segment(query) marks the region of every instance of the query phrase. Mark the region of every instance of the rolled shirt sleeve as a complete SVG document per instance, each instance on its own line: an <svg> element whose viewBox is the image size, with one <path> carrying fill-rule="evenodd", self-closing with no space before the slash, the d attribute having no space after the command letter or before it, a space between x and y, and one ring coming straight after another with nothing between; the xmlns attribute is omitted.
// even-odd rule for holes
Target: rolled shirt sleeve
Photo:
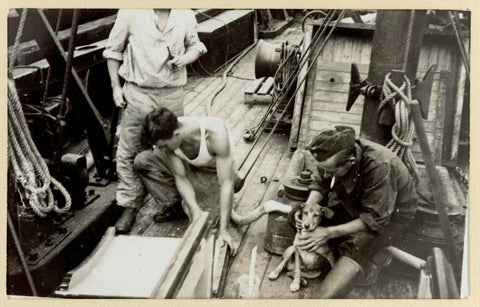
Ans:
<svg viewBox="0 0 480 307"><path fill-rule="evenodd" d="M120 9L117 14L116 20L114 25L110 33L107 44L103 53L103 57L107 59L113 59L122 62L123 60L123 53L128 39L129 33L128 26L129 28L129 14L127 14L125 10Z"/></svg>
<svg viewBox="0 0 480 307"><path fill-rule="evenodd" d="M384 228L389 222L394 211L397 195L397 189L394 180L391 166L387 161L371 168L364 173L364 180L365 184L363 194L361 198L361 208L359 218L372 230L379 233L383 232Z"/></svg>
<svg viewBox="0 0 480 307"><path fill-rule="evenodd" d="M206 54L207 50L206 46L201 42L198 36L197 30L197 26L198 24L195 17L194 13L190 10L191 14L189 14L189 21L187 25L187 27L185 39L185 44L186 52L190 51L191 50L195 50L201 55Z"/></svg>
<svg viewBox="0 0 480 307"><path fill-rule="evenodd" d="M324 178L324 177L319 174L322 174L322 170L318 169L317 174L312 175L313 179L313 182L307 187L310 191L314 190L320 192L324 197L329 192L330 188L331 179Z"/></svg>

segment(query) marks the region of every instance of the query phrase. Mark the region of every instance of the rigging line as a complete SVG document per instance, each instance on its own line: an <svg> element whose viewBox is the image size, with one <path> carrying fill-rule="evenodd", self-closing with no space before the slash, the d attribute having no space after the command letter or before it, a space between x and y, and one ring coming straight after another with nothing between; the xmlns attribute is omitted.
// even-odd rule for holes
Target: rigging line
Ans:
<svg viewBox="0 0 480 307"><path fill-rule="evenodd" d="M293 94L290 98L284 109L275 124L272 128L268 136L257 155L253 162L245 174L246 178L250 172L258 159L269 140L273 134L273 133L280 122L286 111L290 105L297 93L301 86L298 86ZM338 18L323 42L318 51L315 55L312 61L308 67L307 72L311 70L319 56L322 52L328 40L332 34L336 27L338 23L343 17L345 13L345 10L340 11L339 18ZM252 146L238 169L240 170L244 164L256 143L256 141ZM308 73L302 79L299 84L301 85L307 79ZM258 143L259 138L256 140Z"/></svg>
<svg viewBox="0 0 480 307"><path fill-rule="evenodd" d="M315 59L312 63L316 60L322 51L331 34L340 20L344 14L344 9L340 14L335 24L332 28L330 32L325 39L319 51L315 57ZM258 137L251 146L249 150L240 165L238 169L242 168L249 156L253 150L255 145L258 143L259 139ZM324 30L326 29L326 25L330 24L330 20L327 22L325 19L322 25L323 28L321 32L317 32L317 34L323 34ZM283 97L279 96L274 104L274 108L273 114L278 110L279 106L278 100ZM287 92L292 88L293 82L291 82L285 92ZM260 131L260 135L266 129L266 125L263 125L262 129ZM315 43L313 42L308 46L307 51ZM292 97L295 96L300 86L297 86L297 90L295 92ZM331 16L335 15L336 10L331 12ZM298 76L300 70L299 69L293 80ZM304 65L308 63L306 60L302 65L302 70ZM308 71L311 69L312 65L306 70ZM305 53L300 60L301 62L303 57L306 53Z"/></svg>
<svg viewBox="0 0 480 307"><path fill-rule="evenodd" d="M222 82L221 84L215 91L207 105L207 116L210 116L211 112L211 108L214 100L217 96L225 87L227 83L227 75L230 70L257 44L255 43L248 47L227 67L222 75Z"/></svg>
<svg viewBox="0 0 480 307"><path fill-rule="evenodd" d="M49 65L47 73L47 75L45 83L45 87L42 99L42 108L45 103L47 98L49 85L51 77L52 74L50 65ZM63 10L61 9L60 8L57 17L57 21L55 31L55 36L57 36L59 31L62 17L63 13Z"/></svg>
<svg viewBox="0 0 480 307"><path fill-rule="evenodd" d="M315 34L310 44L304 52L293 69L294 71L301 68L298 66L302 65L302 69L304 64L305 66L306 61L304 61L306 56L312 47L312 46L316 45L328 27L328 26L332 20L336 12L336 10L334 10L330 13L329 11L330 16L327 17L329 18L325 18L320 28ZM284 83L287 84L293 81L296 76L294 78L293 75ZM281 67L282 66L280 66L277 70L275 74L275 76ZM338 22L341 18L338 18L337 20L337 24ZM283 64L286 62L282 63Z"/></svg>
<svg viewBox="0 0 480 307"><path fill-rule="evenodd" d="M316 32L312 41L300 58L297 63L293 71L295 71L298 67L299 71L308 63L304 59L309 50L313 45L317 44L319 39L327 28L336 12L336 10L332 10L334 11L330 11L320 27L321 31L320 30ZM273 97L272 103L270 103L268 108L261 120L256 126L248 129L248 130L253 131L253 137L255 138L259 130L258 129L265 123L265 119L271 114L274 114L279 107L278 100L280 100L281 96ZM297 71L297 74L292 74L289 78L284 84L288 84L286 93L290 90L292 84L299 74ZM284 61L276 71L274 77L274 81L276 76L286 61ZM259 141L255 141L252 145L253 146ZM275 89L279 89L278 88L274 82ZM271 110L276 107L276 108L272 113ZM265 128L260 131L261 134ZM302 40L301 45L303 42L303 38ZM301 65L301 67L297 66ZM274 100L277 99L277 101Z"/></svg>

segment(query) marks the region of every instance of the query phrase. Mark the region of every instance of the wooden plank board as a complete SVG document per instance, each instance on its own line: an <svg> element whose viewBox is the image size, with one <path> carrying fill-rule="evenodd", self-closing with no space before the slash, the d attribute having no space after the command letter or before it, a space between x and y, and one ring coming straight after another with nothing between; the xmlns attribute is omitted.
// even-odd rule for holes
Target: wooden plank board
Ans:
<svg viewBox="0 0 480 307"><path fill-rule="evenodd" d="M257 93L259 95L265 95L270 94L273 88L274 79L272 77L268 77L270 78L267 78L260 88Z"/></svg>
<svg viewBox="0 0 480 307"><path fill-rule="evenodd" d="M272 99L273 87L273 78L269 77L267 78L262 78L263 82L252 92L247 92L246 90L244 97L244 103L247 104L267 104L271 103Z"/></svg>
<svg viewBox="0 0 480 307"><path fill-rule="evenodd" d="M99 254L97 258L94 254L90 262L84 265L90 265L87 269L89 274L84 276L65 291L59 291L56 293L66 296L108 297L147 298L153 290L159 278L163 273L174 254L180 243L180 239L162 238L148 238L137 236L132 236L123 235L112 237L111 242L98 250ZM72 281L75 276L75 272L72 277Z"/></svg>
<svg viewBox="0 0 480 307"><path fill-rule="evenodd" d="M346 103L343 101L335 101L319 99L317 104L313 105L311 110L324 111L337 112L341 113L356 114L362 114L363 112L363 101L364 101L363 97L359 97L357 102L351 107L350 111L346 111Z"/></svg>
<svg viewBox="0 0 480 307"><path fill-rule="evenodd" d="M116 19L116 15L117 14L97 19L83 24L79 24L76 37L76 46L92 44L102 40L107 39ZM43 51L40 50L35 40L31 40L20 44L19 49L19 56L25 60L24 64L30 64L38 61L43 58ZM66 30L59 31L57 35L64 49L68 49L68 43L71 31L70 29L64 29ZM13 45L8 48L8 52L10 55L13 51L14 46Z"/></svg>
<svg viewBox="0 0 480 307"><path fill-rule="evenodd" d="M290 292L290 286L292 279L286 276L285 272L282 272L277 279L272 281L268 279L268 274L274 270L278 265L282 259L281 256L271 255L271 257L267 267L266 268L264 278L261 285L261 298L268 299L268 298L285 299L298 299L305 298L303 290L296 292Z"/></svg>
<svg viewBox="0 0 480 307"><path fill-rule="evenodd" d="M180 243L178 248L175 252L175 256L166 267L165 272L157 283L150 298L172 298L180 285L181 280L184 275L187 268L190 263L189 262L193 257L199 246L200 242L205 235L205 231L208 231L209 226L208 217L208 213L204 212L201 217L193 222L187 230Z"/></svg>
<svg viewBox="0 0 480 307"><path fill-rule="evenodd" d="M310 51L305 51L302 55L304 58L300 66L301 67L297 80L297 92L294 103L294 108L292 118L291 130L290 131L289 148L296 148L298 140L299 132L302 120L302 113L306 89L307 85L308 67L310 64L310 59L309 61L311 55ZM313 30L311 26L307 26L304 32L304 39L303 46L310 46L312 40L312 36Z"/></svg>
<svg viewBox="0 0 480 307"><path fill-rule="evenodd" d="M185 114L189 114L189 116L206 116L206 102L209 98L214 90L221 84L221 77L207 77L207 86L200 92L198 94L190 103L187 108L184 109Z"/></svg>
<svg viewBox="0 0 480 307"><path fill-rule="evenodd" d="M215 116L219 117L226 116L236 108L240 104L243 97L238 93L241 93L244 87L248 81L244 80L240 80L229 78L225 87L217 96L214 101L211 110L211 116Z"/></svg>
<svg viewBox="0 0 480 307"><path fill-rule="evenodd" d="M245 91L245 94L252 94L256 92L261 86L264 81L265 81L266 77L261 77L263 78L255 79L254 81L250 81L249 86Z"/></svg>
<svg viewBox="0 0 480 307"><path fill-rule="evenodd" d="M257 221L251 224L245 235L245 240L242 244L242 246L231 267L226 281L226 285L224 295L225 298L236 298L238 286L237 279L248 271L249 254L254 246L258 246L257 254L256 273L259 278L262 279L269 255L264 249L264 238L266 231L265 227L268 216L265 215ZM285 136L278 136L278 140L273 143L260 167L255 173L256 178L258 173L267 176L268 180L266 184L261 184L258 178L252 182L245 188L250 191L248 195L244 195L241 201L243 206L250 203L259 204L266 200L265 196L268 195L268 199L274 195L278 187L278 181L272 182L281 160L288 154L288 149L286 152Z"/></svg>
<svg viewBox="0 0 480 307"><path fill-rule="evenodd" d="M156 203L149 193L149 195L146 198L144 206L138 211L135 222L130 233L132 235L142 235L145 230L154 222L153 217L156 213L160 211L161 209Z"/></svg>

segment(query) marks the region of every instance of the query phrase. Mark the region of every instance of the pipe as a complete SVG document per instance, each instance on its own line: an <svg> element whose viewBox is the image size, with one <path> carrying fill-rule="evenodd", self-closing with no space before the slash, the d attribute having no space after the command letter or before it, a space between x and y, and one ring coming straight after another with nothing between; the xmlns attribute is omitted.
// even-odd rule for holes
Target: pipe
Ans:
<svg viewBox="0 0 480 307"><path fill-rule="evenodd" d="M77 34L79 15L79 9L74 9L72 20L71 31L69 41L68 51L65 69L62 89L60 106L57 118L57 142L55 148L54 161L57 171L59 171L60 163L61 156L65 130L66 126L65 116L66 110L66 101L68 89L70 83L72 66L75 43L76 34Z"/></svg>

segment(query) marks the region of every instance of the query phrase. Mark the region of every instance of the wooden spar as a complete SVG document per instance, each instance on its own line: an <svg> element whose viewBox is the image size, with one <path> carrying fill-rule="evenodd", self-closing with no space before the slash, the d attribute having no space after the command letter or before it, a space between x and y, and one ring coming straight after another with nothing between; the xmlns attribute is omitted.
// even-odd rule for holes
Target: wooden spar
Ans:
<svg viewBox="0 0 480 307"><path fill-rule="evenodd" d="M291 130L290 133L289 148L297 148L298 139L301 125L303 105L307 81L296 86L300 88L295 98ZM310 49L304 57L304 62L307 62L305 66L304 63L300 63L300 67L303 67L300 71L297 79L302 80L308 73L307 69L308 63L310 56L311 52ZM313 26L308 25L304 34L304 43L303 41L304 51L310 45L313 33Z"/></svg>
<svg viewBox="0 0 480 307"><path fill-rule="evenodd" d="M426 11L422 10L379 10L377 14L375 30L373 40L369 72L367 80L372 83L382 85L386 74L392 71L393 69L402 71L410 80L415 80L423 36L423 31L425 19ZM380 113L378 109L379 102L373 99L365 98L363 113L361 122L360 135L384 145L391 139L391 127L393 124L393 113L392 109L387 107ZM403 80L393 80L398 86Z"/></svg>
<svg viewBox="0 0 480 307"><path fill-rule="evenodd" d="M183 280L188 272L188 269L191 264L191 261L201 242L205 235L205 231L208 230L210 223L208 219L208 212L204 212L198 219L191 224L185 233L179 247L175 253L175 256L167 267L163 275L158 282L157 285L152 293L151 298L173 298L182 284Z"/></svg>
<svg viewBox="0 0 480 307"><path fill-rule="evenodd" d="M459 75L456 87L457 88L455 100L455 106L454 124L452 134L452 141L451 143L449 160L456 160L458 153L458 147L460 135L460 131L462 118L462 114L464 101L465 83L467 78L469 78L466 71L465 66L461 61L459 64ZM468 38L465 38L463 44L468 47ZM468 50L468 48L465 49Z"/></svg>
<svg viewBox="0 0 480 307"><path fill-rule="evenodd" d="M429 146L421 113L419 104L416 99L409 103L411 109L411 113L415 127L415 131L420 145L426 168L427 173L433 190L433 194L438 215L446 241L448 245L448 253L453 266L457 282L459 285L461 270L461 265L456 252L452 233L450 227L450 223L446 211L447 206L445 202L448 198L445 194L445 190L443 189L439 180L439 175L434 163L432 154Z"/></svg>

